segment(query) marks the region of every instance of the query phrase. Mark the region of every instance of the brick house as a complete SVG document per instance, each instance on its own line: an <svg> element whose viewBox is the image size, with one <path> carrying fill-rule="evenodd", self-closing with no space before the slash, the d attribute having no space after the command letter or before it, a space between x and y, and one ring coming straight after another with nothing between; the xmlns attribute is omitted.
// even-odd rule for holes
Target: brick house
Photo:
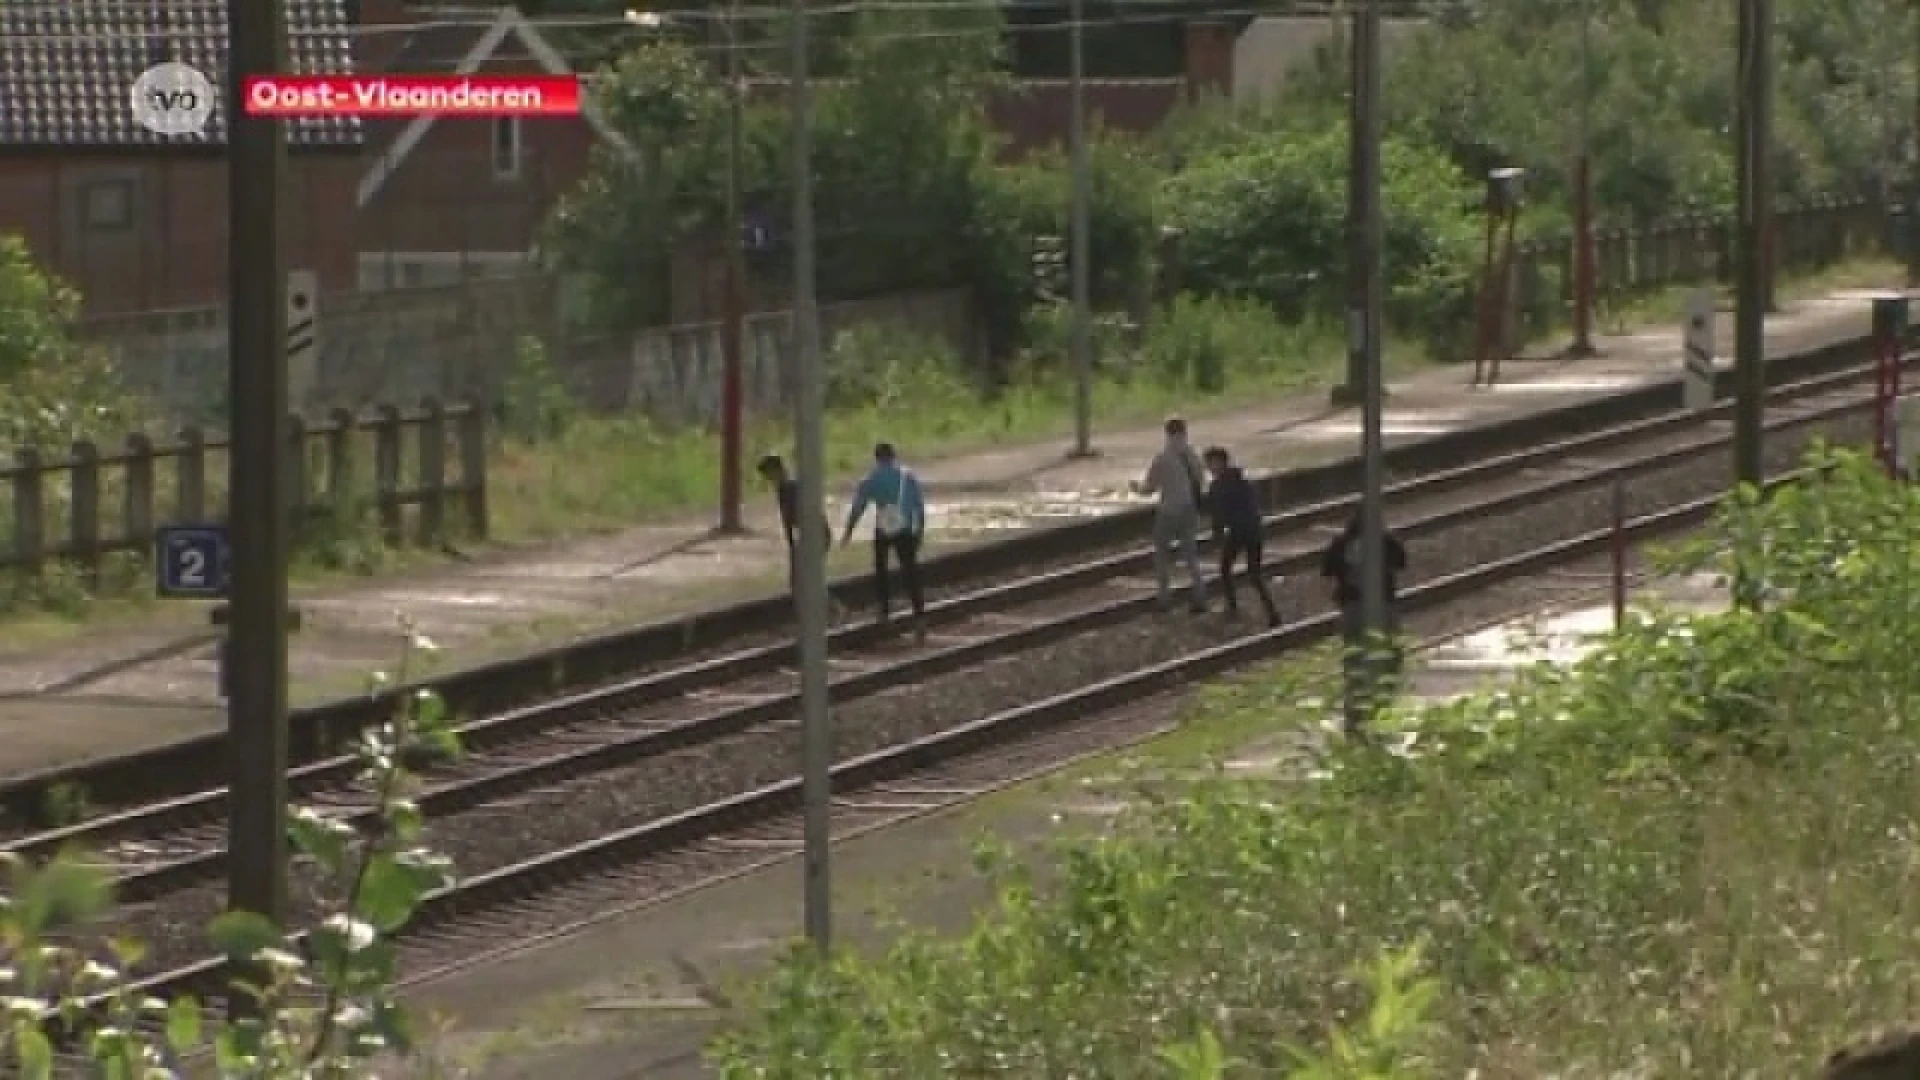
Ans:
<svg viewBox="0 0 1920 1080"><path fill-rule="evenodd" d="M208 128L194 136L160 136L135 124L128 99L136 77L151 65L172 60L191 65L224 86L227 0L117 0L112 4L73 2L0 4L0 232L23 234L39 262L81 291L89 315L217 304L228 288L224 102L217 102ZM362 134L353 120L291 122L284 196L288 264L317 271L328 289L351 285L355 267L352 236L337 225L350 216ZM343 73L351 70L350 20L345 0L287 0L290 62L298 73Z"/></svg>
<svg viewBox="0 0 1920 1080"><path fill-rule="evenodd" d="M360 244L358 281L362 288L406 287L455 281L467 276L509 272L522 265L552 205L581 179L596 143L621 140L590 109L581 119L543 118L538 120L431 117L367 123L369 153L353 193ZM444 19L393 0L363 0L360 70L418 73L570 74L566 59L515 8L466 9Z"/></svg>
<svg viewBox="0 0 1920 1080"><path fill-rule="evenodd" d="M528 124L515 119L479 120L446 118L367 123L370 160L357 192L361 284L370 288L431 284L518 267L555 201L580 181L594 145L615 136L591 114L578 121L547 119ZM365 71L564 74L572 69L558 50L516 9L459 9L448 14L394 0L361 0L359 69ZM1089 110L1099 124L1113 130L1141 133L1155 129L1183 100L1232 92L1235 28L1227 22L1196 22L1183 27L1184 74L1157 78L1091 78L1086 81ZM1064 140L1068 126L1068 83L1059 79L1023 79L988 103L990 120L1009 137L1007 152L1011 157ZM759 101L784 98L785 83L757 78L749 91Z"/></svg>

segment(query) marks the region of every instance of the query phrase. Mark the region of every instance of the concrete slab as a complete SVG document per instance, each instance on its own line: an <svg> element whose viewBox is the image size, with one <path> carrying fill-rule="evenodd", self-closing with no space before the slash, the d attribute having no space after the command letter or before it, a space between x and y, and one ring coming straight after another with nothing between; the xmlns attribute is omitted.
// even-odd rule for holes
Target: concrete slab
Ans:
<svg viewBox="0 0 1920 1080"><path fill-rule="evenodd" d="M767 498L749 505L749 536L716 537L706 520L639 526L616 534L533 550L490 553L461 563L300 595L311 629L292 642L296 699L335 696L360 686L369 668L391 665L399 656L398 614L404 612L447 651L467 660L530 648L534 641L632 623L773 592L783 583L785 554ZM0 696L46 700L48 711L22 703L11 721L0 717L0 775L34 771L94 740L102 753L123 748L120 717L103 713L91 735L89 697L149 698L177 719L213 704L211 655L191 646L203 630L170 613L148 624L30 653L0 656ZM932 550L983 542L1061 520L1113 512L1135 502L1123 493L1162 441L1157 426L1098 433L1099 457L1068 460L1064 440L998 448L931 461L909 459L929 486ZM1601 355L1583 360L1515 360L1493 391L1468 389L1465 367L1430 369L1393 381L1388 415L1390 443L1674 378L1679 368L1676 327L1598 338ZM1190 418L1197 443L1229 445L1252 472L1298 467L1349 454L1359 429L1353 411L1330 409L1317 391ZM1810 304L1768 321L1769 347L1783 352L1865 333L1870 321L1869 300L1850 295ZM59 723L70 741L53 748L15 731ZM864 552L836 553L837 567L863 564Z"/></svg>

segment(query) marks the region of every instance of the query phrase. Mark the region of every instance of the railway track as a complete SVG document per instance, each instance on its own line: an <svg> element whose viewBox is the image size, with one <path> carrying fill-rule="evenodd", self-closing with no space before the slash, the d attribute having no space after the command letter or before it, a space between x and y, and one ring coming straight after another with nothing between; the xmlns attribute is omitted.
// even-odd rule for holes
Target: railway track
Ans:
<svg viewBox="0 0 1920 1080"><path fill-rule="evenodd" d="M591 696L598 688L620 689L651 678L650 692L680 694L761 670L791 650L785 601L773 598L593 639L540 655L431 679L458 716L492 717L499 732L517 729L530 701L559 696ZM931 560L925 569L940 621L953 625L1021 599L1079 587L1096 576L1130 572L1145 559L1136 549L1148 511L1130 511L1046 530ZM1676 413L1678 387L1669 383L1394 448L1389 453L1390 475L1411 478L1458 472L1467 484L1472 463L1498 453L1523 454L1545 442L1582 431L1607 439L1644 419L1652 432L1688 430L1699 418ZM14 840L24 839L22 825L45 825L46 793L56 785L74 786L111 820L127 809L223 783L225 766L224 735L210 735L172 746L0 783L0 797ZM298 713L291 719L295 765L325 763L365 726L388 716L404 689ZM1819 393L1866 378L1864 339L1849 340L1775 360L1774 377L1799 381L1780 388L1781 401ZM1357 463L1348 461L1264 479L1261 484L1269 506L1326 503L1357 489ZM884 636L865 624L836 633L836 650L866 650L884 646ZM867 596L865 577L837 583L836 593L857 605ZM1020 580L998 586L982 585L1016 574Z"/></svg>
<svg viewBox="0 0 1920 1080"><path fill-rule="evenodd" d="M401 936L403 984L428 982L789 858L801 849L800 781L797 775L472 878L432 897ZM985 716L902 744L840 761L834 767L833 839L840 842L1166 732L1176 723L1181 690L1194 682L1247 667L1338 634L1337 617L1329 612L1286 627L1210 647L1161 664ZM1615 540L1610 529L1588 531L1422 582L1402 594L1411 633L1433 627L1435 640L1531 611L1552 600L1592 594L1591 573L1556 585L1543 577L1601 554ZM1719 506L1721 492L1633 518L1626 531L1635 544L1698 526ZM210 959L146 978L137 989L158 996L216 988L221 965ZM1446 610L1470 597L1483 600L1462 618Z"/></svg>
<svg viewBox="0 0 1920 1080"><path fill-rule="evenodd" d="M448 816L599 771L782 722L796 707L791 642L779 640L463 724L459 730L469 756L431 772L435 785L421 795L421 809L431 817ZM1151 554L1133 549L933 602L928 611L932 647L886 657L870 624L843 628L833 635L843 669L833 688L836 704L858 700L904 685L972 668L997 656L1029 650L1150 610L1151 596L1113 599L1113 585L1150 571ZM1392 511L1417 515L1407 527L1412 533L1453 527L1460 513L1505 513L1544 491L1569 489L1539 478L1540 472L1587 466L1584 487L1624 478L1719 443L1726 408L1700 414L1663 417L1608 429L1395 484L1388 491ZM0 850L41 860L64 848L83 848L116 869L121 899L136 904L224 872L226 791L221 787L3 842ZM1310 573L1319 544L1311 530L1341 523L1357 503L1347 496L1267 516L1266 528L1280 543L1269 565L1280 576ZM372 812L350 755L297 767L289 775L291 797L351 817ZM1772 405L1803 409L1777 424L1781 431L1855 407L1858 372L1809 379L1777 389ZM1637 456L1600 468L1599 456L1629 449ZM1473 501L1454 506L1464 492Z"/></svg>
<svg viewBox="0 0 1920 1080"><path fill-rule="evenodd" d="M792 678L784 644L598 689L466 725L467 759L430 769L417 802L429 822L429 840L472 877L431 901L413 930L418 962L431 968L450 928L465 951L499 910L511 926L525 914L510 897L546 896L544 881L600 896L591 867L646 851L672 858L633 870L652 881L692 883L760 861L791 845L786 814L798 781ZM1149 557L1133 551L944 602L929 648L859 653L834 679L840 771L854 789L890 784L884 798L841 806L841 829L858 829L967 786L959 781L895 783L903 768L935 765L1030 725L1036 733L1070 721L1072 708L1121 704L1327 634L1330 615L1248 638L1236 625L1162 617L1141 574ZM1613 485L1627 482L1634 514L1655 514L1679 505L1696 517L1710 507L1727 469L1724 413L1636 422L1394 485L1388 494L1394 522L1413 550L1417 597L1446 597L1589 549L1611 508ZM115 868L127 907L124 928L154 944L153 989L204 988L219 966L194 956L200 928L222 905L224 792L211 791L11 842L10 849L36 857L73 844L88 847ZM1870 400L1848 372L1780 387L1775 393L1771 467L1786 470L1818 431L1864 432ZM1282 603L1293 613L1319 606L1311 564L1328 528L1351 512L1351 496L1272 515L1267 526L1281 541L1270 569L1283 576ZM344 816L368 813L347 761L322 761L294 772L295 799ZM321 908L322 885L297 867L295 891L307 920ZM585 901L562 898L553 911L576 912Z"/></svg>

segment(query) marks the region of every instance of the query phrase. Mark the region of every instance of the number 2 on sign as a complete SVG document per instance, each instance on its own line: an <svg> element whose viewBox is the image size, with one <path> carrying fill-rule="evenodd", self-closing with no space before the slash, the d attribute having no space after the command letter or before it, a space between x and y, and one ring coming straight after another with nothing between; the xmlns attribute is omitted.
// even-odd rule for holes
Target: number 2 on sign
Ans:
<svg viewBox="0 0 1920 1080"><path fill-rule="evenodd" d="M205 552L199 548L189 547L180 552L180 585L189 588L201 588L207 586L207 557Z"/></svg>

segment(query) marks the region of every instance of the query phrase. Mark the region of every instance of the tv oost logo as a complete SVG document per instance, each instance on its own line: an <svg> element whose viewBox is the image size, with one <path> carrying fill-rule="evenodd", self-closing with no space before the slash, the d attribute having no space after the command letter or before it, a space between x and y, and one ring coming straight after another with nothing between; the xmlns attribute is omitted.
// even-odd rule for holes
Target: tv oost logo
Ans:
<svg viewBox="0 0 1920 1080"><path fill-rule="evenodd" d="M177 62L167 62L148 68L131 84L130 99L133 117L140 126L153 133L165 136L197 135L203 132L212 115L218 91L207 77L191 65Z"/></svg>

